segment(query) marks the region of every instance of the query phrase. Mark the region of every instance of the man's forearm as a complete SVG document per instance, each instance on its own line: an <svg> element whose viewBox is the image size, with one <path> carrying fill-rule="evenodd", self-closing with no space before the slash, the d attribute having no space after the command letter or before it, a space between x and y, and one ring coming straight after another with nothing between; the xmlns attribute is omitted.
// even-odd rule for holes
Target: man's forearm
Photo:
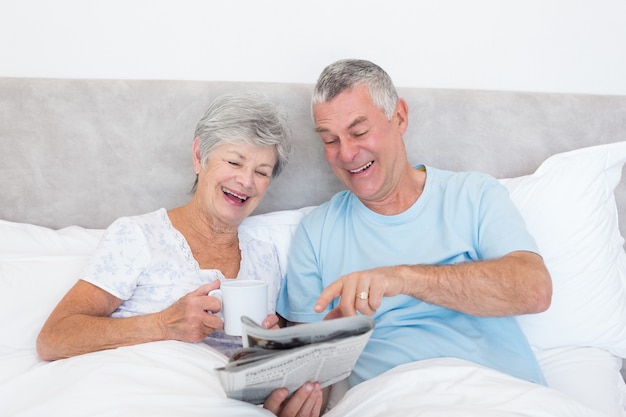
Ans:
<svg viewBox="0 0 626 417"><path fill-rule="evenodd" d="M538 313L546 310L550 304L552 289L550 276L542 260L538 255L528 252L514 252L500 259L465 263L456 265L430 266L425 265L399 266L396 272L402 276L404 287L402 293L413 296L430 303L477 316L490 316L494 317Z"/></svg>

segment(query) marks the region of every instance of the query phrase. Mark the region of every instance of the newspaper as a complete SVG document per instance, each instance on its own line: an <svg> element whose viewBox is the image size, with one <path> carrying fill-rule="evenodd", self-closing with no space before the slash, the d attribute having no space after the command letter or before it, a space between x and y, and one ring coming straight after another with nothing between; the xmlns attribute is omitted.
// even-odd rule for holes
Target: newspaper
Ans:
<svg viewBox="0 0 626 417"><path fill-rule="evenodd" d="M370 337L375 324L372 318L360 315L288 327L276 330L265 329L248 317L242 317L242 341L244 347L232 354L226 366L217 369L218 375L228 397L260 405L276 388L285 387L291 394L308 381L318 381L324 388L349 376L359 356Z"/></svg>

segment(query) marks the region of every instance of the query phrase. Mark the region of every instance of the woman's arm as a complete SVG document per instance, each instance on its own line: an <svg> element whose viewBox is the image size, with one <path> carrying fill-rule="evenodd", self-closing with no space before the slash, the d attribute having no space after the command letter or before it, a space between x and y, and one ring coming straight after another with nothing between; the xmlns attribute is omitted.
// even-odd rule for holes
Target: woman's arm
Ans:
<svg viewBox="0 0 626 417"><path fill-rule="evenodd" d="M198 342L216 329L224 328L221 320L206 311L217 311L221 306L216 298L207 296L208 292L220 286L218 282L204 285L175 302L172 306L160 312L127 318L113 318L109 316L121 305L122 300L96 286L80 279L68 292L58 304L45 323L37 339L37 352L43 360L54 360L91 352L153 341L173 339L190 342Z"/></svg>

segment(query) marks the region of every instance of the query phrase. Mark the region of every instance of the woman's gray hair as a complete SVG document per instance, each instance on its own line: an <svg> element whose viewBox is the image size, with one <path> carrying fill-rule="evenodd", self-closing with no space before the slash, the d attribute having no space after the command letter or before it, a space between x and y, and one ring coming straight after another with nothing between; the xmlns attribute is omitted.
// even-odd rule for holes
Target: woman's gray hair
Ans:
<svg viewBox="0 0 626 417"><path fill-rule="evenodd" d="M389 75L380 67L370 61L353 59L344 59L332 63L323 70L315 86L312 96L312 107L316 104L329 102L344 91L351 90L361 84L367 84L370 96L374 104L384 112L388 119L392 119L398 100L398 95L395 87Z"/></svg>
<svg viewBox="0 0 626 417"><path fill-rule="evenodd" d="M200 160L205 169L210 153L217 147L224 144L248 144L258 146L272 146L276 149L277 160L272 172L272 177L278 176L287 163L291 150L291 134L286 117L273 103L258 95L247 93L229 93L217 97L210 105L203 117L199 120L195 132L195 137L200 139L199 144Z"/></svg>

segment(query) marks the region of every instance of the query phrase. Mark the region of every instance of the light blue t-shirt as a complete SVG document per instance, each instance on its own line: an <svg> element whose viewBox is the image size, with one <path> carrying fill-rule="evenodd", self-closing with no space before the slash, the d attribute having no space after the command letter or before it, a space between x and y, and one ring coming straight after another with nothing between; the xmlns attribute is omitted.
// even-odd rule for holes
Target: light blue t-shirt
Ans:
<svg viewBox="0 0 626 417"><path fill-rule="evenodd" d="M279 297L277 311L287 319L296 322L320 321L326 313L316 314L313 307L322 289L344 274L377 267L405 264L427 264L440 265L498 258L513 251L523 250L537 252L535 241L527 231L523 220L511 201L505 188L490 176L475 172L458 173L426 167L427 177L423 192L415 204L403 213L390 216L380 215L368 209L349 191L340 192L303 219L292 240L287 273ZM351 386L370 379L400 364L435 357L455 357L465 359L533 382L545 383L536 359L514 317L496 318L482 318L458 312L404 295L385 298L373 317L376 323L374 331L350 378ZM336 298L328 309L339 304Z"/></svg>

